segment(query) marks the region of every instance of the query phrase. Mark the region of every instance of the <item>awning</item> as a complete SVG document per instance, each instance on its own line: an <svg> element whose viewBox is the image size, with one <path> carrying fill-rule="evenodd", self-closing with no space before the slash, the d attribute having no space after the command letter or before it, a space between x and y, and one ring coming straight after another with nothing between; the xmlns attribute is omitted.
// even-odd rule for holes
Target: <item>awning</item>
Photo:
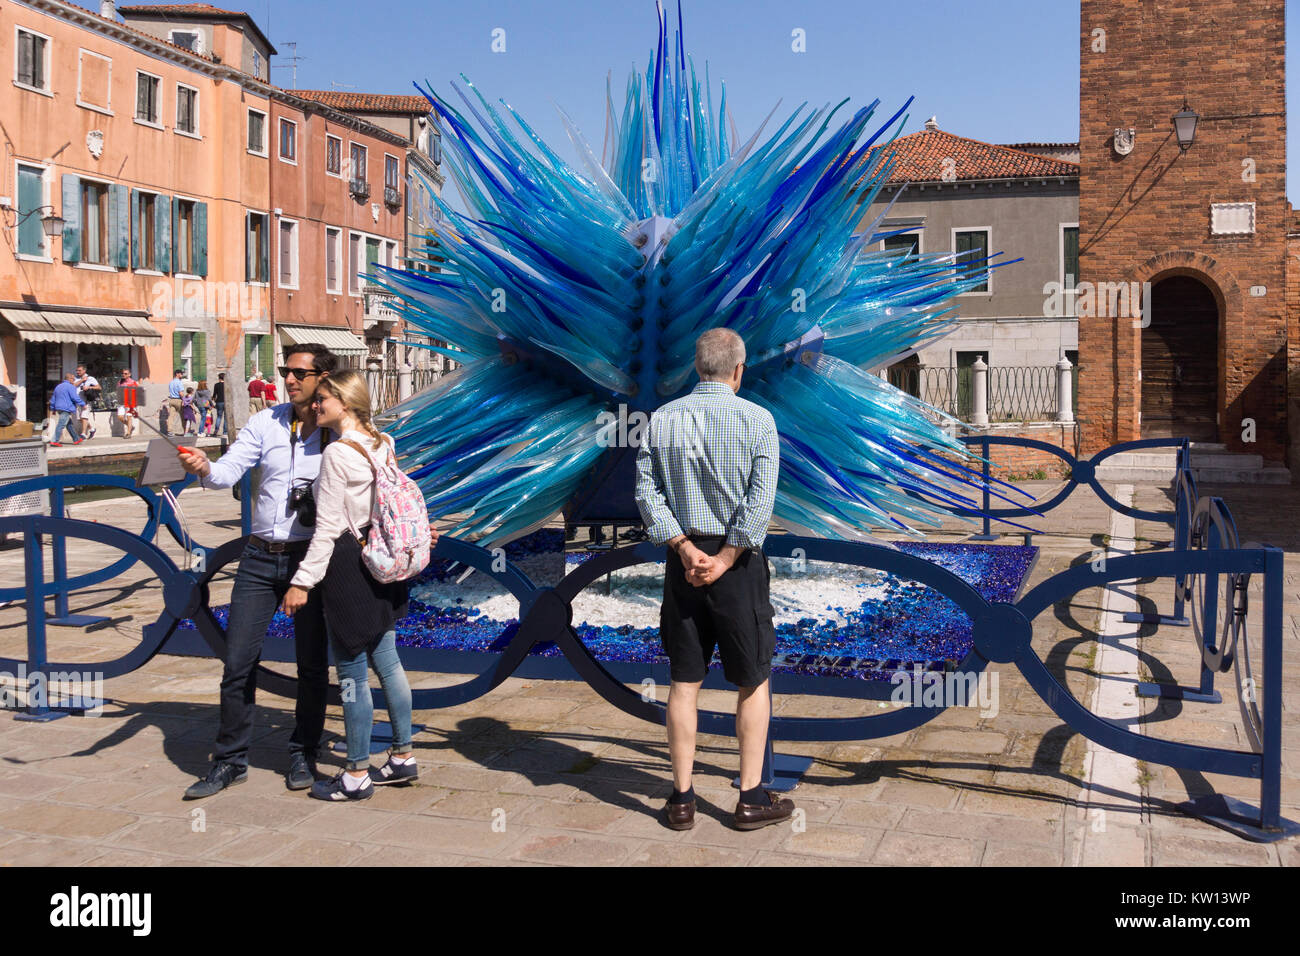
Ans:
<svg viewBox="0 0 1300 956"><path fill-rule="evenodd" d="M0 316L22 340L31 342L155 346L161 343L162 336L151 324L146 315L60 312L9 308L0 310Z"/></svg>
<svg viewBox="0 0 1300 956"><path fill-rule="evenodd" d="M356 355L368 355L370 350L364 340L358 337L349 328L287 325L277 325L283 344L289 345L304 344L322 344L336 354L341 356Z"/></svg>

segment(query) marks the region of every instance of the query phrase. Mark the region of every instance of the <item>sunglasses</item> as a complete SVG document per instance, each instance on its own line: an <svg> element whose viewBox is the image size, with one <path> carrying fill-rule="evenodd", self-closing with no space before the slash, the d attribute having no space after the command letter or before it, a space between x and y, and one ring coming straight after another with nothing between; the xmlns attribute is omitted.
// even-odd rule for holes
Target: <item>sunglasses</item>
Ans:
<svg viewBox="0 0 1300 956"><path fill-rule="evenodd" d="M283 366L277 368L281 376L286 379L292 377L300 381L305 379L310 376L315 376L320 374L317 370L311 369L302 369Z"/></svg>

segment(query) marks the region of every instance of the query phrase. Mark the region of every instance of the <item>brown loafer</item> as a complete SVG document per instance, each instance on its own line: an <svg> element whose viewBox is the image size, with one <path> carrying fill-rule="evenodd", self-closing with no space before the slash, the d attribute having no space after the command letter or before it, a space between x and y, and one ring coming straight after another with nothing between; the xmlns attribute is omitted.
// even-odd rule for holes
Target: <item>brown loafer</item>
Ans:
<svg viewBox="0 0 1300 956"><path fill-rule="evenodd" d="M666 806L666 821L669 828L676 830L687 830L693 828L695 821L696 801L692 799L685 803L674 804L669 802Z"/></svg>
<svg viewBox="0 0 1300 956"><path fill-rule="evenodd" d="M738 802L734 815L734 824L737 830L753 830L769 825L782 822L790 818L795 808L793 801L786 798L781 798L769 791L763 791L770 802L766 805L752 805Z"/></svg>

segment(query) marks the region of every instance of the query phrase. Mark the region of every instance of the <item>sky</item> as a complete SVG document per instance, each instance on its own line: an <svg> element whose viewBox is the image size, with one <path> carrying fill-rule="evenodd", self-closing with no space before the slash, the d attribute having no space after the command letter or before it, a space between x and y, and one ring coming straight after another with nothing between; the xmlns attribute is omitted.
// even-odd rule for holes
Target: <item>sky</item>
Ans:
<svg viewBox="0 0 1300 956"><path fill-rule="evenodd" d="M706 60L717 98L723 80L739 134L746 140L780 100L782 118L804 101L817 105L848 98L854 107L879 99L881 121L915 96L904 133L915 131L932 115L949 132L994 143L1076 141L1078 137L1079 4L1070 0L1005 0L993 5L948 0L684 0L685 42L702 80ZM445 97L462 72L493 102L504 98L567 160L574 155L554 107L564 107L599 155L604 129L606 76L611 74L615 106L620 109L629 72L644 70L657 38L654 0L375 0L361 4L336 0L250 0L245 6L281 52L273 61L273 83L292 88L291 43L297 43L297 88L414 94L413 81L427 81ZM1287 0L1288 48L1296 41L1300 0ZM1300 124L1289 122L1288 153L1300 156ZM1288 197L1300 206L1300 179L1288 171ZM792 51L792 33L803 30L805 52ZM1296 70L1288 70L1288 102L1295 100Z"/></svg>

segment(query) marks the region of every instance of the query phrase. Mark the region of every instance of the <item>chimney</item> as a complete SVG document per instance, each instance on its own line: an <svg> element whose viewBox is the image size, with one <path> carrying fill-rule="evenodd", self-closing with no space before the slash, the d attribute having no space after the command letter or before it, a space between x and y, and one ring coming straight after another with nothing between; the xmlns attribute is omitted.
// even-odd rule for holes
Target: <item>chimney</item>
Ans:
<svg viewBox="0 0 1300 956"><path fill-rule="evenodd" d="M116 9L115 0L101 0L100 7L100 16L111 21L116 21L117 14Z"/></svg>
<svg viewBox="0 0 1300 956"><path fill-rule="evenodd" d="M932 116L925 121L924 126L925 130L938 130L939 128L936 116Z"/></svg>

